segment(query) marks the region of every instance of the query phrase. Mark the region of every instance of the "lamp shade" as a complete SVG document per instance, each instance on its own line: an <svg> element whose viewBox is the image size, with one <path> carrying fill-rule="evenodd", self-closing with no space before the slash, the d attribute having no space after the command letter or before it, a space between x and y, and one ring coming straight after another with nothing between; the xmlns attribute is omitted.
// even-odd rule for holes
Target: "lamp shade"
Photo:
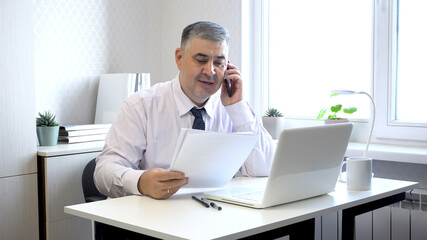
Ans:
<svg viewBox="0 0 427 240"><path fill-rule="evenodd" d="M358 94L361 92L357 92L348 90L333 90L332 89L331 94L346 95Z"/></svg>

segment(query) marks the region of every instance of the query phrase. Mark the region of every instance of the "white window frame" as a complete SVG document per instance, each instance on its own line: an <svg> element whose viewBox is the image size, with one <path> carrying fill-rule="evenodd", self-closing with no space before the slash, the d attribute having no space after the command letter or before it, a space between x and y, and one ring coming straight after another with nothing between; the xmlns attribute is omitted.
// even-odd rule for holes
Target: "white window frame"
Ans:
<svg viewBox="0 0 427 240"><path fill-rule="evenodd" d="M265 94L268 94L268 90L267 81L263 80L268 78L268 71L263 71L268 60L267 53L269 52L264 50L265 46L264 43L267 39L267 35L265 32L268 26L268 23L264 21L265 15L268 10L264 0L242 0L242 46L241 50L242 54L242 64L241 71L247 80L248 84L245 85L246 97L257 115L261 116L266 108L265 106L264 99Z"/></svg>
<svg viewBox="0 0 427 240"><path fill-rule="evenodd" d="M392 144L427 147L427 130L426 126L404 123L391 120L392 112L392 95L394 91L392 83L395 79L393 71L394 67L395 48L388 46L393 46L393 34L394 34L392 21L396 21L396 14L393 10L397 0L372 0L374 12L373 45L373 94L372 92L377 108L375 126L373 136L371 140L373 143ZM252 0L248 1L242 0L243 12L248 11L247 15L243 14L242 29L250 29L247 31L243 31L243 38L248 37L248 44L242 44L242 70L244 75L248 76L250 88L248 98L255 112L261 116L268 105L268 103L265 97L268 92L268 71L265 70L264 64L268 62L268 57L265 50L268 50L268 43L264 33L267 29L268 25L264 18L268 12L268 0L264 1L260 0ZM369 124L367 119L354 120L355 129L365 133L358 134L352 141L366 142ZM301 126L319 124L319 121L307 119L298 118L288 119L287 126Z"/></svg>
<svg viewBox="0 0 427 240"><path fill-rule="evenodd" d="M396 77L396 33L394 29L397 19L397 0L381 0L376 2L375 26L374 46L375 51L374 58L374 94L377 105L382 106L387 106L386 111L379 112L374 133L377 139L397 139L404 140L427 141L427 128L426 124L418 123L412 123L397 121L393 119L394 113L393 99L396 91L395 87ZM379 29L386 30L381 32Z"/></svg>

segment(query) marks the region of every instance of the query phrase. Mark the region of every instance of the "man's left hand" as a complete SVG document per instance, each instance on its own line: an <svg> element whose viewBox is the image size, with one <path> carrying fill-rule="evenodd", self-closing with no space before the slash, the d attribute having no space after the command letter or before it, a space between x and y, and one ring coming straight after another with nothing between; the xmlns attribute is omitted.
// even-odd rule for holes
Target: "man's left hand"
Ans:
<svg viewBox="0 0 427 240"><path fill-rule="evenodd" d="M242 76L237 67L229 62L227 66L227 70L225 72L228 76L228 78L232 80L233 84L232 93L233 93L231 97L229 97L227 89L227 84L225 80L223 80L223 82L221 90L221 100L223 105L226 106L234 104L242 100L243 92Z"/></svg>

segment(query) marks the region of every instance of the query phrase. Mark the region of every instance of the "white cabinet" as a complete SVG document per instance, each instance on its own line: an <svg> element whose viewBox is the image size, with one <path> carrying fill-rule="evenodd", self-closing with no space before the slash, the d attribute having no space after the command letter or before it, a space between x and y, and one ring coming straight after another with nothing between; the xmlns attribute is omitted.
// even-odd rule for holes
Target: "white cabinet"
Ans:
<svg viewBox="0 0 427 240"><path fill-rule="evenodd" d="M68 144L62 144L51 147L38 147L38 154L39 191L40 227L40 239L56 240L57 239L66 240L91 239L92 235L91 221L69 215L64 213L64 206L76 204L85 202L82 187L81 180L83 169L89 161L99 155L103 147L104 142L88 142L90 143Z"/></svg>
<svg viewBox="0 0 427 240"><path fill-rule="evenodd" d="M35 117L36 109L35 105L34 56L33 1L23 0L0 0L0 240L24 239L29 240L38 239L37 186L36 161L35 154L36 148Z"/></svg>
<svg viewBox="0 0 427 240"><path fill-rule="evenodd" d="M34 240L38 239L37 210L37 174L28 174L21 176L6 177L4 178L0 177L0 188L2 193L0 195L0 239L5 240L19 239Z"/></svg>

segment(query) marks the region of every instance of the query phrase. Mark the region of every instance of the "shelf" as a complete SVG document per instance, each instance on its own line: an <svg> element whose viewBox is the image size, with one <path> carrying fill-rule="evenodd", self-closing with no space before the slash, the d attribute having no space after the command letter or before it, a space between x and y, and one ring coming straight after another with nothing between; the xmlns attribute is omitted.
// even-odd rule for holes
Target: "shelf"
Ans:
<svg viewBox="0 0 427 240"><path fill-rule="evenodd" d="M41 146L37 147L37 154L38 156L47 157L65 155L80 153L94 152L98 151L102 151L105 142L103 141L94 141L92 142L77 143L69 144L59 144L55 146Z"/></svg>

